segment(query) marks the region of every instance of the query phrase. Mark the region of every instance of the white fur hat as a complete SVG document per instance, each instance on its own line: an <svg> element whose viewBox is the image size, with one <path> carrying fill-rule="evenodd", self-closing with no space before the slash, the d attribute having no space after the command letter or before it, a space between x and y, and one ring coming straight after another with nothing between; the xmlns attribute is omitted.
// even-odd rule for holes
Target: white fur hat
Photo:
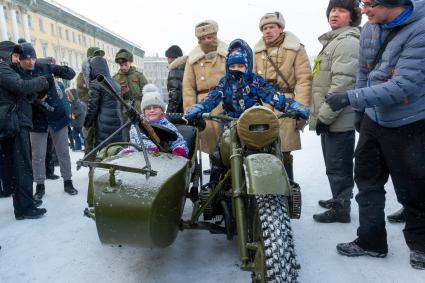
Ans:
<svg viewBox="0 0 425 283"><path fill-rule="evenodd" d="M143 95L141 103L141 110L143 111L146 107L154 105L159 105L164 112L166 109L166 104L163 100L160 93L158 88L153 84L146 84L143 88L143 92L142 90Z"/></svg>
<svg viewBox="0 0 425 283"><path fill-rule="evenodd" d="M276 24L282 28L283 30L285 27L285 21L283 15L279 12L275 12L273 13L266 13L261 19L259 25L260 31L262 31L262 27L267 24Z"/></svg>

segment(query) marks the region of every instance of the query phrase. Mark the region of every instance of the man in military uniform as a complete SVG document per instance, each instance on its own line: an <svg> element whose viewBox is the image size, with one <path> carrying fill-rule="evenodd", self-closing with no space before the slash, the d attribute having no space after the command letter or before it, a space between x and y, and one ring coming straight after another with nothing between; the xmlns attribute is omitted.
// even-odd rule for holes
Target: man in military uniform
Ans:
<svg viewBox="0 0 425 283"><path fill-rule="evenodd" d="M254 48L254 72L264 77L268 83L273 84L279 91L284 93L288 97L294 99L305 106L309 106L311 99L311 88L312 84L311 69L308 56L298 37L292 33L285 30L285 20L280 12L266 13L260 20L259 28L263 35ZM286 119L280 119L280 135L285 168L290 179L294 180L293 171L293 158L290 151L301 149L301 144L299 131L304 128L306 121L302 119L296 120L288 118Z"/></svg>
<svg viewBox="0 0 425 283"><path fill-rule="evenodd" d="M225 58L227 54L228 45L217 39L218 25L215 21L209 20L205 20L195 26L195 35L198 39L198 45L189 53L185 68L183 80L183 108L185 112L192 106L208 95L209 90L216 86L221 78L225 75ZM207 121L205 130L200 133L201 143L201 150L211 155L214 153L218 140L220 132L220 128L218 123L211 121ZM213 112L214 115L222 111L222 107L217 107Z"/></svg>
<svg viewBox="0 0 425 283"><path fill-rule="evenodd" d="M89 92L88 83L84 79L83 72L80 72L77 78L77 95L81 101L88 105L90 96L89 97ZM94 132L92 128L83 128L84 140L84 150L85 154L89 153L93 149L94 139ZM103 57L106 53L98 47L89 47L87 51L87 59L97 56ZM86 64L87 62L83 63L83 69Z"/></svg>
<svg viewBox="0 0 425 283"><path fill-rule="evenodd" d="M117 53L115 57L115 61L120 67L118 73L113 76L113 79L119 83L121 87L122 95L126 102L131 102L139 112L141 111L140 107L142 98L142 92L143 86L147 84L147 81L144 75L140 72L132 65L133 59L133 54L129 51L125 49L120 49ZM125 141L129 141L129 134L130 126L127 129L123 131L123 137ZM123 112L123 120L127 122L127 115Z"/></svg>

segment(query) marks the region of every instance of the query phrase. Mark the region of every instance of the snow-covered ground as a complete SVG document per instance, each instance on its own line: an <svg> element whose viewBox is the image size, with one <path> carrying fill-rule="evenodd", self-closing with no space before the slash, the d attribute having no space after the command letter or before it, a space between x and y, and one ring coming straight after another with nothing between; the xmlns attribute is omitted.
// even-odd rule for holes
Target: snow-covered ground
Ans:
<svg viewBox="0 0 425 283"><path fill-rule="evenodd" d="M74 171L73 183L80 192L77 196L69 196L63 192L62 180L46 181L47 193L43 200L48 212L42 219L17 221L13 218L12 198L0 199L0 282L4 283L41 282L163 282L249 282L250 274L239 270L238 250L235 241L227 241L223 235L212 235L204 231L187 231L181 232L172 246L165 249L144 249L131 247L105 246L99 242L94 221L82 216L86 205L87 169L83 168L79 171ZM326 199L331 197L321 153L319 138L311 132L303 134L303 150L295 153L295 171L296 179L301 185L303 193L303 210L301 219L292 221L295 236L298 259L301 265L300 282L425 282L425 272L412 269L409 264L409 253L403 237L401 224L388 224L389 255L383 259L367 257L351 258L341 256L336 253L335 245L340 242L354 240L358 222L357 206L355 200L352 209L352 222L348 224L318 224L313 221L312 215L323 210L317 204L317 199ZM391 183L388 187L386 214L392 212L399 208ZM73 162L82 157L82 153L71 153ZM190 203L187 202L186 213L190 213Z"/></svg>

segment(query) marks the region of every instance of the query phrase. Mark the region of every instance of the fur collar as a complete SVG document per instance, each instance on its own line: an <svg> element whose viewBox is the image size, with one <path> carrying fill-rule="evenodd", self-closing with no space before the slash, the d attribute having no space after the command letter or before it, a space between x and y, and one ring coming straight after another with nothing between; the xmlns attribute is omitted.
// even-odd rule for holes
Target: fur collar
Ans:
<svg viewBox="0 0 425 283"><path fill-rule="evenodd" d="M201 59L204 58L205 54L202 50L199 44L189 53L188 57L189 63L192 65ZM220 40L218 40L218 44L217 51L218 54L224 57L227 55L227 51L228 45Z"/></svg>
<svg viewBox="0 0 425 283"><path fill-rule="evenodd" d="M299 50L301 45L300 40L296 35L291 32L287 31L285 31L285 37L282 46L285 49L290 49L295 51ZM254 53L257 53L268 50L262 37L257 43L254 48Z"/></svg>
<svg viewBox="0 0 425 283"><path fill-rule="evenodd" d="M179 68L180 66L184 66L186 63L188 56L183 56L176 58L169 66L169 70L171 70Z"/></svg>

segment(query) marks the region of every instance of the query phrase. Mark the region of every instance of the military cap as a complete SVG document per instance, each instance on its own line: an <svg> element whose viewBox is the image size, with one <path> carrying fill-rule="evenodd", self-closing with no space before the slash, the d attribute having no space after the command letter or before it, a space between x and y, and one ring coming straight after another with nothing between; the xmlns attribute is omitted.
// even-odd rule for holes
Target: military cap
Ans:
<svg viewBox="0 0 425 283"><path fill-rule="evenodd" d="M133 54L129 51L125 49L120 49L117 53L115 57L115 62L119 64L120 64L124 63L128 61L129 62L133 62Z"/></svg>
<svg viewBox="0 0 425 283"><path fill-rule="evenodd" d="M103 57L105 54L105 52L98 47L89 47L87 50L87 58L89 58L97 56Z"/></svg>

